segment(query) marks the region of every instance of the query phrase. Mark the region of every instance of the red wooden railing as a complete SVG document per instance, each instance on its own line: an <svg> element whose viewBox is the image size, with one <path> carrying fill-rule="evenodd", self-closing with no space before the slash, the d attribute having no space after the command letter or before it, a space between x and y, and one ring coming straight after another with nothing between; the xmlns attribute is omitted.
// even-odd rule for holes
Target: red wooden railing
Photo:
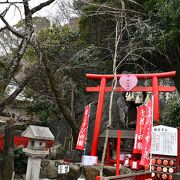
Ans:
<svg viewBox="0 0 180 180"><path fill-rule="evenodd" d="M151 172L141 172L137 173L129 174L114 176L106 177L101 178L104 180L149 180L153 179L151 177ZM100 176L96 176L96 180L100 180Z"/></svg>
<svg viewBox="0 0 180 180"><path fill-rule="evenodd" d="M16 147L23 146L25 149L27 147L29 140L30 139L25 137L19 136L14 136L14 146ZM1 135L0 140L0 151L4 150L3 149L4 143L4 139ZM46 141L46 148L50 148L54 143L54 141L50 140L48 141Z"/></svg>

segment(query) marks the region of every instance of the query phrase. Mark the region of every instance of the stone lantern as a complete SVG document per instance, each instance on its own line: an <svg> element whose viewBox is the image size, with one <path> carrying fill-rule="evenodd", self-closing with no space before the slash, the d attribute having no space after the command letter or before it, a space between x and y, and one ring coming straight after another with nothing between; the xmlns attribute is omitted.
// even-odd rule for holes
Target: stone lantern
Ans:
<svg viewBox="0 0 180 180"><path fill-rule="evenodd" d="M29 138L28 147L23 149L23 150L28 156L28 162L26 174L26 180L39 180L39 176L41 161L41 159L45 157L49 154L49 150L45 147L47 139L48 140L54 140L54 136L53 135L48 127L44 127L31 125L22 133L22 136Z"/></svg>

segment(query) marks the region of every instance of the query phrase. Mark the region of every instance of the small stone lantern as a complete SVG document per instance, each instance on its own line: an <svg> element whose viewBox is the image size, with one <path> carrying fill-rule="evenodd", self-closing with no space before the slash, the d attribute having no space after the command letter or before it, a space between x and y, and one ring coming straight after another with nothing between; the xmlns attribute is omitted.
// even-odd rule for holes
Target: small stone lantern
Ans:
<svg viewBox="0 0 180 180"><path fill-rule="evenodd" d="M54 140L54 136L53 135L48 127L44 127L31 125L22 133L22 136L29 138L28 147L23 149L24 152L29 156L28 158L28 162L26 174L26 180L39 180L39 174L40 170L41 160L43 158L49 154L49 150L45 148L46 142L48 140Z"/></svg>

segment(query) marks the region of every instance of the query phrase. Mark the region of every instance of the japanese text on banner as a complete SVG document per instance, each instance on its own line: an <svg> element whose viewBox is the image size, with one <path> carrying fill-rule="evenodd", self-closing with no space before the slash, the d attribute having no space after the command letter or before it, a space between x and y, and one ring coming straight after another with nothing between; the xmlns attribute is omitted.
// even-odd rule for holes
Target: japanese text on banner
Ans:
<svg viewBox="0 0 180 180"><path fill-rule="evenodd" d="M84 150L85 149L85 145L86 137L88 126L89 117L90 109L90 105L87 105L85 108L84 113L83 120L81 125L79 134L76 146L76 149L80 150Z"/></svg>
<svg viewBox="0 0 180 180"><path fill-rule="evenodd" d="M144 165L149 165L150 161L150 153L152 137L152 123L153 119L152 114L152 101L149 101L147 105L146 106L146 119L144 128L143 132L142 149L142 154L140 164L141 165L146 166Z"/></svg>
<svg viewBox="0 0 180 180"><path fill-rule="evenodd" d="M142 146L143 132L144 127L146 118L146 106L141 106L137 108L137 119L136 123L137 121L136 125L135 138L133 150L133 153L140 154L141 154L142 150Z"/></svg>

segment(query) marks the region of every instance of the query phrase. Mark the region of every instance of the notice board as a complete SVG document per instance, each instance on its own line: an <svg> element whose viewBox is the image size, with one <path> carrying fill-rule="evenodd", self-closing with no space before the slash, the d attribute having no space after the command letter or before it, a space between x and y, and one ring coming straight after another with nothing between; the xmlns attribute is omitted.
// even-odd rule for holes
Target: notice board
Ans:
<svg viewBox="0 0 180 180"><path fill-rule="evenodd" d="M178 134L177 128L167 127L169 126L158 125L160 126L154 126L152 130L152 142L151 153L154 154L164 155L173 156L177 156L177 150L178 152L177 146L178 138L177 134Z"/></svg>

